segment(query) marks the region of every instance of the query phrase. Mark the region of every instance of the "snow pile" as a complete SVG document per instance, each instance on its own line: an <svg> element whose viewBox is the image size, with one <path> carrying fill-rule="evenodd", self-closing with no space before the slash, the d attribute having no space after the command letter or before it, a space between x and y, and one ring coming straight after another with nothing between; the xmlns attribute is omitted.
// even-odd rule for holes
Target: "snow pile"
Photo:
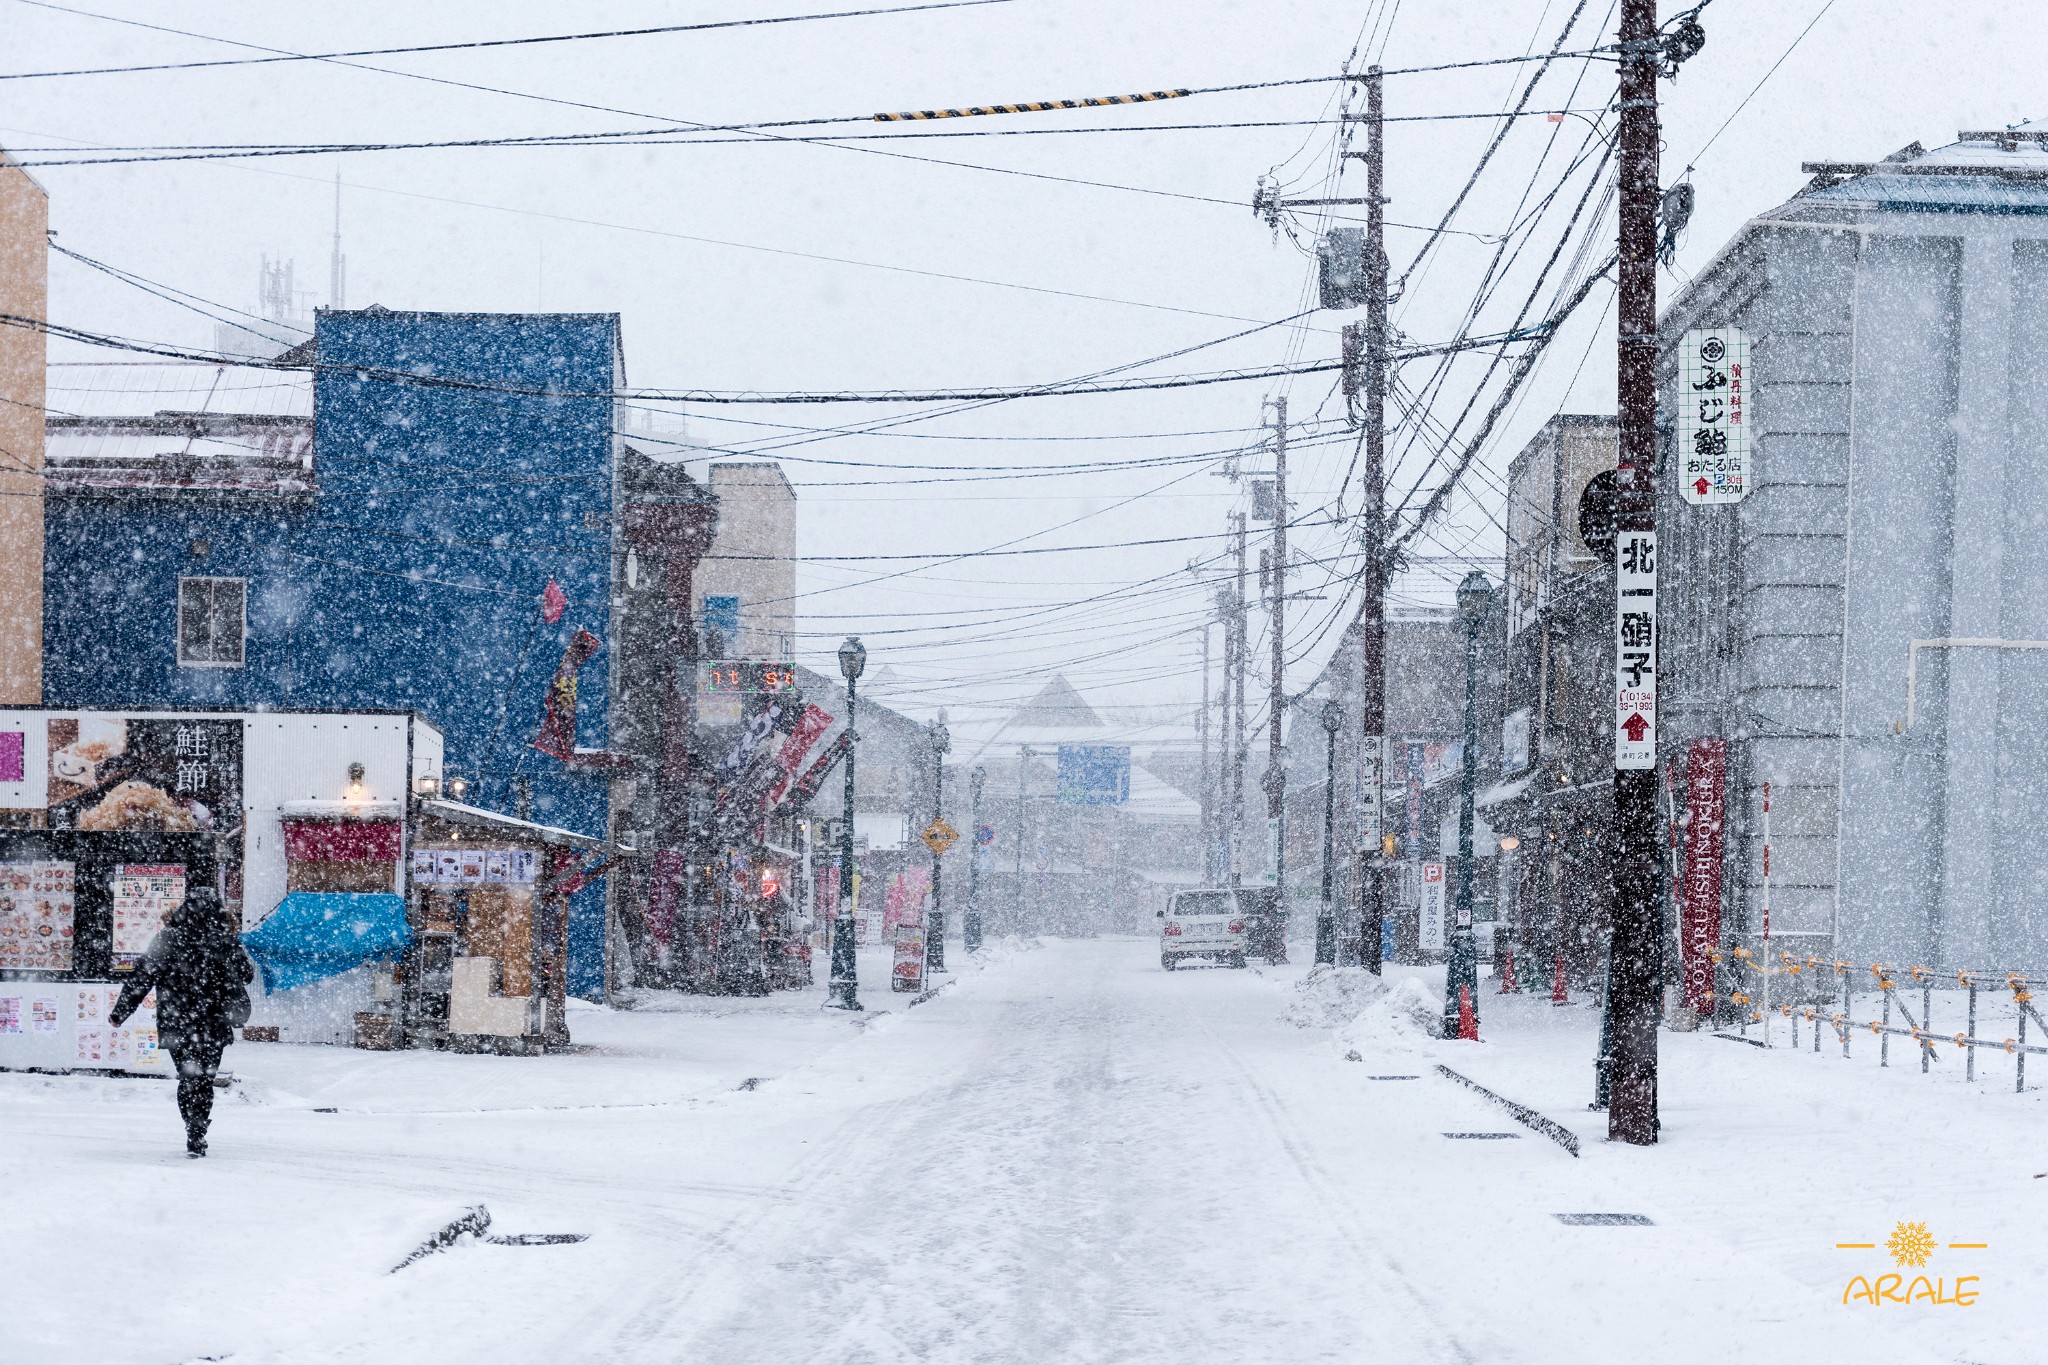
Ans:
<svg viewBox="0 0 2048 1365"><path fill-rule="evenodd" d="M1385 978L1356 967L1335 968L1319 964L1295 984L1296 997L1283 1011L1282 1018L1300 1028L1335 1028L1350 1022L1389 988Z"/></svg>
<svg viewBox="0 0 2048 1365"><path fill-rule="evenodd" d="M1424 982L1413 977L1378 976L1359 968L1334 968L1318 966L1296 983L1296 998L1287 1005L1282 1017L1300 1028L1336 1028L1336 1042L1345 1049L1384 1048L1390 1043L1420 1042L1441 1036L1442 1003Z"/></svg>
<svg viewBox="0 0 2048 1365"><path fill-rule="evenodd" d="M1337 1031L1337 1044L1348 1049L1402 1047L1442 1038L1443 1002L1422 980L1410 976L1390 982L1359 1014Z"/></svg>

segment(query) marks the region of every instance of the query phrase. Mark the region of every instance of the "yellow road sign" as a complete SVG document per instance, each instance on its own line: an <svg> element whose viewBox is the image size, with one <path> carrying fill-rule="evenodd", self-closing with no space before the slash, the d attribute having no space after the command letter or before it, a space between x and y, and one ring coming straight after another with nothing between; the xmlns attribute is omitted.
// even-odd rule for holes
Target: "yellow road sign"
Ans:
<svg viewBox="0 0 2048 1365"><path fill-rule="evenodd" d="M924 828L920 837L935 856L941 856L959 839L958 831L941 817L935 817L931 823Z"/></svg>

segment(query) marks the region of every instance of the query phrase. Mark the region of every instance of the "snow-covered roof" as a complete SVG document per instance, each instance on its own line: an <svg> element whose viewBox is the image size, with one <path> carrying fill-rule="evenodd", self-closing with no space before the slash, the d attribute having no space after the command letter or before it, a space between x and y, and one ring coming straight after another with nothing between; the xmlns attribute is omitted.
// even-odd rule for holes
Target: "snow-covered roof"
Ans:
<svg viewBox="0 0 2048 1365"><path fill-rule="evenodd" d="M2014 213L2048 213L2048 148L2040 131L1966 133L1956 142L1927 152L1916 144L1867 167L1851 163L1817 163L1809 167L1823 176L1846 173L1847 179L1809 189L1802 199L1851 203L1901 211Z"/></svg>

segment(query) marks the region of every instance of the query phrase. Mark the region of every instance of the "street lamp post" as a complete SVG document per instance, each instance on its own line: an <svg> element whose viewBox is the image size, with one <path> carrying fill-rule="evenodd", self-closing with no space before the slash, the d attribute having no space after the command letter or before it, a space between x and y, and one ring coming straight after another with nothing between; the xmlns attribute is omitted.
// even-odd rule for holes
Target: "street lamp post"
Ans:
<svg viewBox="0 0 2048 1365"><path fill-rule="evenodd" d="M1336 933L1333 872L1336 777L1336 736L1343 722L1343 707L1334 698L1325 701L1321 714L1321 722L1327 737L1327 756L1321 887L1321 899L1316 928L1315 960L1317 964L1336 965Z"/></svg>
<svg viewBox="0 0 2048 1365"><path fill-rule="evenodd" d="M981 859L979 808L986 777L985 768L976 765L970 776L971 812L969 838L969 901L963 917L963 946L970 954L980 950L982 936L982 922L979 901L979 871Z"/></svg>
<svg viewBox="0 0 2048 1365"><path fill-rule="evenodd" d="M945 921L941 898L942 855L934 850L932 864L932 909L926 935L926 973L945 972L944 951ZM933 818L935 823L943 819L943 776L944 756L950 748L950 737L942 714L931 725L930 736L934 765L934 797Z"/></svg>
<svg viewBox="0 0 2048 1365"><path fill-rule="evenodd" d="M1468 1002L1476 1023L1478 1010L1477 967L1473 928L1473 858L1477 756L1476 676L1479 632L1491 598L1491 582L1483 572L1475 569L1461 581L1456 591L1457 608L1466 631L1466 686L1459 805L1459 874L1456 889L1455 920L1450 937L1442 1036L1455 1040L1459 1035L1461 999Z"/></svg>
<svg viewBox="0 0 2048 1365"><path fill-rule="evenodd" d="M840 856L840 891L834 925L829 1002L832 1007L857 1011L863 1008L858 998L857 965L854 938L854 859L855 761L858 743L856 724L856 683L865 666L866 651L857 636L849 636L838 649L838 661L847 685L847 733L849 741L845 762L844 804Z"/></svg>

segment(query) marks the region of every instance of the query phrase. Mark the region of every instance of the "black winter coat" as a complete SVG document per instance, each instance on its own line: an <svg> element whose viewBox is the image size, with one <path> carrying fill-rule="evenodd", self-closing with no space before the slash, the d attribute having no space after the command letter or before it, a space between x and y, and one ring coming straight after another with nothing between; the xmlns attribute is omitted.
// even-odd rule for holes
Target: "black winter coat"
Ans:
<svg viewBox="0 0 2048 1365"><path fill-rule="evenodd" d="M215 902L195 895L172 914L150 944L109 1015L109 1024L119 1026L136 1010L153 986L157 993L157 1030L161 1046L175 1051L202 1041L230 1043L235 1028L249 1017L249 998L245 986L254 979L254 966Z"/></svg>

